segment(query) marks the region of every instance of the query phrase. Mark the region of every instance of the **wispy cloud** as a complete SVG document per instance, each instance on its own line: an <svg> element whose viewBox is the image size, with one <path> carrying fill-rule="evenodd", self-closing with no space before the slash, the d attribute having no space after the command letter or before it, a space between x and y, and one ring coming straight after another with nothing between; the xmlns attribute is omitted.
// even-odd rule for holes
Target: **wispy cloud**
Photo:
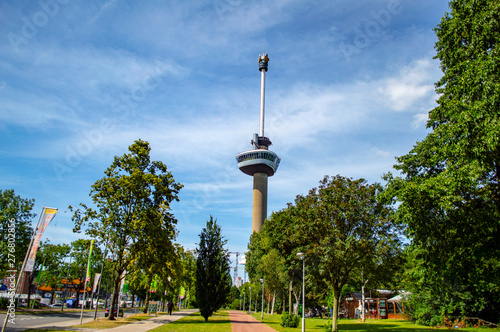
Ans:
<svg viewBox="0 0 500 332"><path fill-rule="evenodd" d="M103 4L100 9L95 15L90 18L87 24L89 25L93 25L95 22L99 20L102 15L110 10L115 7L118 2L118 0L109 0Z"/></svg>
<svg viewBox="0 0 500 332"><path fill-rule="evenodd" d="M383 82L379 91L387 98L386 105L397 111L405 111L419 101L424 99L430 95L434 94L434 87L433 83L438 69L435 62L427 58L425 59L420 59L411 64L400 69L400 73L398 77L387 79Z"/></svg>
<svg viewBox="0 0 500 332"><path fill-rule="evenodd" d="M152 159L165 161L177 180L186 185L173 209L179 220L180 239L185 243L193 244L202 225L212 213L230 233L230 244L244 251L251 226L252 179L238 170L234 157L237 153L251 148L250 140L259 127L259 77L257 55L265 50L271 58L266 91L266 114L265 133L273 142L272 148L282 159L278 172L269 181L269 211L281 209L298 194L305 193L325 175L342 175L378 181L381 174L391 169L395 156L407 152L426 132L424 126L428 111L436 105L433 84L441 75L433 54L432 28L438 21L444 4L431 0L400 2L377 0L316 2L289 0L251 2L235 0L148 2L108 0L82 3L72 2L59 6L59 12L34 30L28 43L15 52L6 38L0 40L0 127L6 143L2 149L2 183L19 190L42 205L47 201L59 206L88 202L90 185L101 176L115 155L122 155L138 137L149 141L152 147ZM48 15L40 4L33 6L8 0L0 5L7 32L27 33L35 15ZM348 62L340 46L342 42L359 47ZM372 33L372 38L360 48L356 30ZM59 227L70 228L70 217L62 214ZM70 231L64 231L57 241L71 238ZM388 10L391 3L401 3L400 10Z"/></svg>

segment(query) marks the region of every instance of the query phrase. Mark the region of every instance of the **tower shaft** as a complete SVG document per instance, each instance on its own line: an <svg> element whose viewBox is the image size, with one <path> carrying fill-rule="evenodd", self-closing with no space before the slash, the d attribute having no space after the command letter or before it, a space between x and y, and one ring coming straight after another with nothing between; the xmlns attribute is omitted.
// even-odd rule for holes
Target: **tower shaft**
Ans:
<svg viewBox="0 0 500 332"><path fill-rule="evenodd" d="M267 202L268 180L268 175L265 173L255 173L253 176L253 199L252 222L252 232L258 232L260 231L267 216Z"/></svg>

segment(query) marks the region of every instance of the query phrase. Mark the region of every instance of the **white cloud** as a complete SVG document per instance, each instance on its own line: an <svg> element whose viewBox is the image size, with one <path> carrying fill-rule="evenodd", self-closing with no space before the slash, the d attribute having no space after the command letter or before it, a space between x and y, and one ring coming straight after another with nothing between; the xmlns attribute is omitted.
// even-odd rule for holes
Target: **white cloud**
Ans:
<svg viewBox="0 0 500 332"><path fill-rule="evenodd" d="M430 95L434 94L434 90L433 79L436 75L436 63L427 58L418 60L411 64L400 69L399 76L381 80L379 91L386 99L386 104L391 108L397 111L406 111L418 102L424 99Z"/></svg>

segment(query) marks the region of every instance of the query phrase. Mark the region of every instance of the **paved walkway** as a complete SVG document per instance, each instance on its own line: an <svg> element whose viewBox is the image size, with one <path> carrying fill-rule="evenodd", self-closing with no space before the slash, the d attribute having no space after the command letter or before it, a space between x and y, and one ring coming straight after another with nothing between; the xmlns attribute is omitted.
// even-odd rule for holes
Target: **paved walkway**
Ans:
<svg viewBox="0 0 500 332"><path fill-rule="evenodd" d="M140 321L133 323L120 326L106 330L106 332L144 332L153 329L162 325L170 323L199 310L197 309L190 309L174 312L170 315L163 315L151 318L146 320Z"/></svg>
<svg viewBox="0 0 500 332"><path fill-rule="evenodd" d="M273 332L277 331L267 325L259 321L253 317L248 314L241 311L229 311L229 314L232 328L232 332Z"/></svg>

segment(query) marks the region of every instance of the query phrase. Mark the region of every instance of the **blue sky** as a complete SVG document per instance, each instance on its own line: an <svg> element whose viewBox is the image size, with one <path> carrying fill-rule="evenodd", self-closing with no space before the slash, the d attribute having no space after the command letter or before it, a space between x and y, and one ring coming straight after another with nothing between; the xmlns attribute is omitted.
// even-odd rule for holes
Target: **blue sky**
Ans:
<svg viewBox="0 0 500 332"><path fill-rule="evenodd" d="M0 85L1 189L14 189L19 196L36 199L35 212L39 213L43 205L58 208L60 212L45 234L52 243L66 243L83 236L72 232L71 215L66 207L90 202L90 186L104 175L114 156L127 152L127 147L139 138L151 143L153 160L162 160L183 187L179 202L171 205L178 220L178 243L194 250L200 232L211 214L218 219L231 251L245 252L251 230L252 178L239 172L234 156L251 148L250 141L259 128L260 79L257 58L265 50L270 59L266 83L266 114L265 135L273 141L272 148L282 159L278 172L269 179L268 213L282 209L297 196L316 186L324 175L341 175L380 183L382 174L391 170L397 156L407 153L417 141L425 138L427 112L435 106L434 84L441 76L439 64L434 58L435 27L448 8L446 0L343 0L321 1L281 0L272 2L232 0L190 1L98 1L43 0L39 1L1 1L0 6Z"/></svg>

